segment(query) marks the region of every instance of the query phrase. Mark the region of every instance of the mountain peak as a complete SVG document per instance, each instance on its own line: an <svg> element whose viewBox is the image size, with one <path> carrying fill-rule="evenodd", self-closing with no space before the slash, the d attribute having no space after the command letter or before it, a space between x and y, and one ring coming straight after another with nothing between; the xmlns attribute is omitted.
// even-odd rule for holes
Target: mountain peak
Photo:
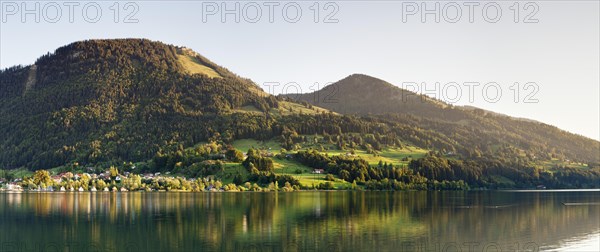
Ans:
<svg viewBox="0 0 600 252"><path fill-rule="evenodd" d="M337 85L348 86L352 86L356 88L365 88L369 89L376 88L386 88L395 87L395 86L385 81L375 77L364 74L358 73L354 73L341 80L336 83Z"/></svg>
<svg viewBox="0 0 600 252"><path fill-rule="evenodd" d="M415 114L430 113L449 106L442 102L426 96L417 94L408 90L402 89L383 80L368 75L356 73L349 76L318 91L307 94L290 94L286 96L291 98L314 103L314 105L321 106L336 112L346 114L371 114L402 113ZM318 102L314 101L318 96Z"/></svg>
<svg viewBox="0 0 600 252"><path fill-rule="evenodd" d="M41 66L48 64L63 63L60 65L77 65L81 63L89 63L89 61L102 61L111 67L126 67L158 69L185 72L191 74L204 74L210 77L222 77L218 70L225 72L222 74L231 75L227 71L189 48L170 45L161 42L144 39L93 39L75 42L57 49L54 53L45 55L41 57L36 61L35 65Z"/></svg>
<svg viewBox="0 0 600 252"><path fill-rule="evenodd" d="M249 79L245 79L216 64L192 49L185 47L172 45L161 42L135 38L133 39L94 39L74 42L56 49L53 53L49 53L38 58L34 64L29 66L12 67L3 72L14 72L13 76L22 76L14 83L5 83L4 86L15 85L11 90L16 92L3 92L0 96L24 95L34 90L79 76L88 76L115 71L126 72L130 75L137 74L144 72L155 75L161 73L172 75L200 75L211 78L236 80L245 86L249 92L263 96L268 95Z"/></svg>
<svg viewBox="0 0 600 252"><path fill-rule="evenodd" d="M201 139L209 139L221 125L219 120L244 109L265 113L278 105L277 100L265 93L251 81L238 76L188 48L170 45L145 39L111 39L107 40L88 40L71 43L41 57L34 64L0 70L0 137L0 166L14 168L22 166L35 167L54 167L64 164L66 160L80 159L90 163L106 161L115 157L139 160L150 158L156 153L157 147L172 141L188 144L194 144ZM106 151L109 145L125 146L120 153ZM97 153L103 153L101 158Z"/></svg>

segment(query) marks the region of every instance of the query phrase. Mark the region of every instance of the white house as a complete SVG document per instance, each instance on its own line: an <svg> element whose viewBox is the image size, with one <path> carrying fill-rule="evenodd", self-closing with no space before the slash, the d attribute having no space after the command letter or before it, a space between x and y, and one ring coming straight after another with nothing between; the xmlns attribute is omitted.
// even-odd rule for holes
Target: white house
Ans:
<svg viewBox="0 0 600 252"><path fill-rule="evenodd" d="M6 187L8 191L22 191L22 187L19 185L15 183L9 183Z"/></svg>

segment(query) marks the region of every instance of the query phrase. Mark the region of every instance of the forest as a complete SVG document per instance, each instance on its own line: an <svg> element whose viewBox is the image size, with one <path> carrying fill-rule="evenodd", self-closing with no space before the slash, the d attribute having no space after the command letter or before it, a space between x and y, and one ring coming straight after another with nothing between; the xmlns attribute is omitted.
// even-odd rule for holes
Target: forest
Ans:
<svg viewBox="0 0 600 252"><path fill-rule="evenodd" d="M434 189L499 188L509 187L530 188L541 184L555 188L579 188L600 187L600 142L576 135L542 123L515 119L478 110L467 110L429 99L422 102L403 104L395 100L402 90L390 84L365 75L353 75L333 85L339 89L337 103L327 103L311 100L313 93L296 97L268 95L249 79L245 79L185 48L142 39L120 39L116 40L92 40L73 43L41 57L33 65L11 67L0 72L0 170L22 169L35 170L77 166L100 169L132 163L140 164L138 170L150 172L170 172L189 177L200 177L214 175L227 169L227 162L239 164L245 168L245 175L237 176L236 183L253 182L264 185L277 181L300 187L295 178L275 172L273 157L256 150L246 152L231 146L236 140L249 139L278 142L283 153L290 154L289 160L316 169L324 169L335 178L370 189ZM373 165L362 159L326 154L331 150L351 152L361 150L375 157L388 148L401 148L413 146L430 151L424 158L405 160L407 165L389 164ZM546 169L537 164L557 160L563 163ZM575 162L586 168L572 168L561 164ZM514 184L507 184L497 177L509 178ZM209 68L210 75L195 70ZM332 185L321 185L326 189Z"/></svg>

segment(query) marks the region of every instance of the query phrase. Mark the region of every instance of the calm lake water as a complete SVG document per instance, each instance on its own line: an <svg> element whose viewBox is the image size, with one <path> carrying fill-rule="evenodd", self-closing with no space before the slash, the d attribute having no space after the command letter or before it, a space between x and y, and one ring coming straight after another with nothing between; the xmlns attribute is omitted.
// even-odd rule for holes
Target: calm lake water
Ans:
<svg viewBox="0 0 600 252"><path fill-rule="evenodd" d="M283 193L148 193L141 192L123 193L0 193L0 251L502 251L529 251L558 250L599 251L600 238L600 191L547 192L486 191L482 192L305 192Z"/></svg>

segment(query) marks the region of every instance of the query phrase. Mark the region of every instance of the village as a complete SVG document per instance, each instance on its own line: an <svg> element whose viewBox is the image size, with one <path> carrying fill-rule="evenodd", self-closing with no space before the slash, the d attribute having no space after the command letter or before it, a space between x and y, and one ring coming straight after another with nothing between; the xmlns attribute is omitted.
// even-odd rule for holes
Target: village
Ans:
<svg viewBox="0 0 600 252"><path fill-rule="evenodd" d="M9 181L4 178L0 179L0 191L13 192L31 191L36 192L115 192L142 191L229 191L240 190L234 185L223 186L221 182L214 179L214 176L208 176L204 178L186 178L178 176L171 176L168 171L164 175L159 172L154 173L136 174L129 172L119 173L117 168L111 167L110 169L98 174L83 172L79 173L65 172L51 176L47 170L38 170L31 178L16 178Z"/></svg>
<svg viewBox="0 0 600 252"><path fill-rule="evenodd" d="M201 178L188 178L181 176L173 176L170 172L160 173L162 172L137 174L132 172L127 172L119 173L118 168L110 167L111 168L101 173L85 172L80 172L76 173L68 172L63 172L53 175L47 170L38 170L31 177L17 178L12 179L0 178L0 192L7 192L117 192L144 191L148 192L157 191L200 192L248 191L292 191L301 189L297 186L293 186L286 182L280 187L277 181L261 186L256 183L246 182L240 185L232 183L224 184L213 175L209 175ZM322 174L326 172L322 169L314 169L311 173L318 174Z"/></svg>

